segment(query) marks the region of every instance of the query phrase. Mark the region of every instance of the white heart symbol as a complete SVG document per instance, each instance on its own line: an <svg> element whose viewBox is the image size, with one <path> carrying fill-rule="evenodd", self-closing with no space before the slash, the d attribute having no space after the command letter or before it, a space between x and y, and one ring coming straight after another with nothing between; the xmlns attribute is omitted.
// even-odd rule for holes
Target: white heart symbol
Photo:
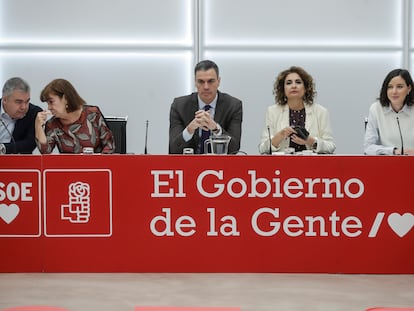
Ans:
<svg viewBox="0 0 414 311"><path fill-rule="evenodd" d="M20 209L19 208L16 204L12 204L8 205L4 204L0 204L0 218L1 218L8 224L9 224L16 218L19 213Z"/></svg>
<svg viewBox="0 0 414 311"><path fill-rule="evenodd" d="M414 215L410 213L406 213L402 215L401 215L397 213L392 213L388 218L388 223L389 225L396 234L401 237L405 236L411 229L414 225Z"/></svg>

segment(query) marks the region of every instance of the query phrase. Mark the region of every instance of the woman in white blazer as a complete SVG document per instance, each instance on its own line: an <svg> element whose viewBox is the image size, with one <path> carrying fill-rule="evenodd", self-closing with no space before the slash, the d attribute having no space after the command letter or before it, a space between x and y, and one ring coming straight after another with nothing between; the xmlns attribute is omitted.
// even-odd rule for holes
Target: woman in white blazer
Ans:
<svg viewBox="0 0 414 311"><path fill-rule="evenodd" d="M333 139L328 110L319 104L313 103L316 93L312 76L300 67L293 66L279 74L274 84L274 92L276 104L268 107L266 114L266 119L259 146L259 150L260 154L268 154L272 152L282 151L289 147L294 148L295 152L299 152L305 150L312 150L318 153L333 153L336 147Z"/></svg>

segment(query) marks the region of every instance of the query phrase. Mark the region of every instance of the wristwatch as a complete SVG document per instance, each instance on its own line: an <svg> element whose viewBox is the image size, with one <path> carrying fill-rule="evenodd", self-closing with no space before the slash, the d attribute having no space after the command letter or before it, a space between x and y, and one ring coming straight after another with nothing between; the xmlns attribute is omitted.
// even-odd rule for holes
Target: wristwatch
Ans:
<svg viewBox="0 0 414 311"><path fill-rule="evenodd" d="M0 144L0 154L6 154L6 148L4 144Z"/></svg>
<svg viewBox="0 0 414 311"><path fill-rule="evenodd" d="M219 124L217 123L215 124L217 125L216 129L214 129L211 131L215 134L218 134L220 132L221 128Z"/></svg>
<svg viewBox="0 0 414 311"><path fill-rule="evenodd" d="M317 149L318 141L317 137L314 137L314 143L312 145L312 150L316 151Z"/></svg>

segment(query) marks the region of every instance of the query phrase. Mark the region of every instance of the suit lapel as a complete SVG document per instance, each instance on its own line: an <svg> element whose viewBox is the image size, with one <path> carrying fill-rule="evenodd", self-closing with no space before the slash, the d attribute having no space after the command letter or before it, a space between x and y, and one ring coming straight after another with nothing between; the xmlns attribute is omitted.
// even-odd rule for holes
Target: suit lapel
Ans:
<svg viewBox="0 0 414 311"><path fill-rule="evenodd" d="M198 99L198 95L197 93L193 93L191 96L191 104L192 112L191 110L192 115L191 119L195 118L194 117L195 112L198 110L199 110Z"/></svg>
<svg viewBox="0 0 414 311"><path fill-rule="evenodd" d="M191 94L191 115L189 119L190 122L194 117L195 113L195 112L199 110L198 97L198 93L196 92ZM198 145L200 138L199 132L197 129L193 136L193 140L194 140L196 146L198 146Z"/></svg>
<svg viewBox="0 0 414 311"><path fill-rule="evenodd" d="M214 118L216 122L218 122L220 125L222 122L222 120L224 108L223 98L222 94L218 91L218 95Z"/></svg>
<svg viewBox="0 0 414 311"><path fill-rule="evenodd" d="M306 105L305 103L305 108L306 118L305 122L306 126L306 128L309 132L309 129L313 127L313 124L315 119L313 113L314 112L312 106Z"/></svg>

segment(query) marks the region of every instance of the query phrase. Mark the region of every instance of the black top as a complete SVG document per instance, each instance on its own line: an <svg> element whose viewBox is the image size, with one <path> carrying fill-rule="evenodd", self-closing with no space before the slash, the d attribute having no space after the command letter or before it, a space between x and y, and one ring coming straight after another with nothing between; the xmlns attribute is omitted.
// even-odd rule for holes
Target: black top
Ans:
<svg viewBox="0 0 414 311"><path fill-rule="evenodd" d="M300 110L295 110L289 109L289 122L290 126L300 126L304 127L305 125L305 121L306 117L305 108L304 108ZM306 150L306 146L297 144L290 140L289 148L290 147L295 148L295 152Z"/></svg>
<svg viewBox="0 0 414 311"><path fill-rule="evenodd" d="M25 154L31 154L36 147L35 138L35 119L38 112L43 110L39 107L30 103L28 112L23 118L16 121L14 129L12 134L14 139L8 143L4 143L6 150L6 154L14 154L18 153ZM0 104L2 104L1 101L0 99Z"/></svg>

